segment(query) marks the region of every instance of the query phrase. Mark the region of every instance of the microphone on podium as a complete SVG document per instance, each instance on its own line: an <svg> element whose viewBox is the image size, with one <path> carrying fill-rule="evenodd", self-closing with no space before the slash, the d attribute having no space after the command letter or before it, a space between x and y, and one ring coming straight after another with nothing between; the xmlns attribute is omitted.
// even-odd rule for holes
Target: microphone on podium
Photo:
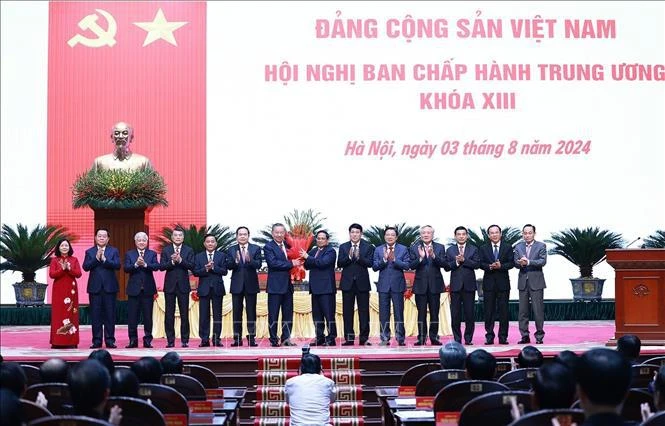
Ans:
<svg viewBox="0 0 665 426"><path fill-rule="evenodd" d="M628 248L633 244L638 241L641 240L641 237L637 237L636 239L631 242L625 247L623 248ZM643 245L638 248L644 248L644 245Z"/></svg>

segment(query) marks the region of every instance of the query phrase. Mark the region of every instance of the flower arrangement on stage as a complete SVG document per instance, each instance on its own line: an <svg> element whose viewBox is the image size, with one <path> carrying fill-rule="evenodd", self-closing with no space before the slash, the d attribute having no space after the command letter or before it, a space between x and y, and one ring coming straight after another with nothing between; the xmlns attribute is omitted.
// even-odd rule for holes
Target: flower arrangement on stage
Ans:
<svg viewBox="0 0 665 426"><path fill-rule="evenodd" d="M152 207L159 205L167 207L168 203L165 197L167 190L164 180L160 174L150 167L145 166L135 170L105 169L94 168L78 176L73 186L73 204L74 208L88 207L92 208L119 209L134 209Z"/></svg>

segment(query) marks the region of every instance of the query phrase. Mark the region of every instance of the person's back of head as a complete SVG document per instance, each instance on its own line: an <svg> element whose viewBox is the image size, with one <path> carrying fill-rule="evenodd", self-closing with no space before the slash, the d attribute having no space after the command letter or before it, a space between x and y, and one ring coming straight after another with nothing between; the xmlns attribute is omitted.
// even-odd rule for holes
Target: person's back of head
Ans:
<svg viewBox="0 0 665 426"><path fill-rule="evenodd" d="M439 350L440 361L442 369L464 369L467 355L466 350L462 344L455 341L444 344Z"/></svg>
<svg viewBox="0 0 665 426"><path fill-rule="evenodd" d="M565 366L569 368L573 374L574 374L579 357L573 352L569 350L564 350L554 357L554 362L558 363Z"/></svg>
<svg viewBox="0 0 665 426"><path fill-rule="evenodd" d="M159 384L162 373L162 366L158 360L153 357L143 357L132 364L131 369L137 377L140 383L152 383Z"/></svg>
<svg viewBox="0 0 665 426"><path fill-rule="evenodd" d="M318 355L307 353L302 356L300 370L300 374L320 374L322 370L320 357Z"/></svg>
<svg viewBox="0 0 665 426"><path fill-rule="evenodd" d="M161 358L160 363L162 367L163 374L182 374L183 370L183 362L179 354L175 350L167 353Z"/></svg>
<svg viewBox="0 0 665 426"><path fill-rule="evenodd" d="M2 387L4 388L0 388L0 409L2 424L4 426L18 426L23 424L21 420L21 406L19 398L12 390Z"/></svg>
<svg viewBox="0 0 665 426"><path fill-rule="evenodd" d="M608 412L613 412L617 413L626 396L630 386L632 376L630 363L617 351L604 348L598 348L587 351L579 359L575 373L578 383L578 391L582 407L587 413Z"/></svg>
<svg viewBox="0 0 665 426"><path fill-rule="evenodd" d="M68 375L68 365L62 358L51 358L41 364L39 372L41 383L51 383L55 382L62 383L66 383Z"/></svg>
<svg viewBox="0 0 665 426"><path fill-rule="evenodd" d="M467 355L466 364L467 377L472 380L494 380L494 378L496 367L496 360L494 356L483 349L478 349Z"/></svg>
<svg viewBox="0 0 665 426"><path fill-rule="evenodd" d="M139 381L136 375L128 368L115 369L112 379L111 390L111 396L132 397L138 398Z"/></svg>
<svg viewBox="0 0 665 426"><path fill-rule="evenodd" d="M538 368L542 366L544 359L542 354L540 350L533 346L528 345L523 348L520 352L517 359L517 363L520 368Z"/></svg>
<svg viewBox="0 0 665 426"><path fill-rule="evenodd" d="M0 388L4 388L9 390L15 394L18 398L22 398L27 387L27 379L24 370L18 363L12 362L3 362L0 366Z"/></svg>
<svg viewBox="0 0 665 426"><path fill-rule="evenodd" d="M572 370L566 366L560 363L553 362L541 366L537 372L533 384L533 393L535 410L548 409L570 408L575 400L576 388L576 383L574 374Z"/></svg>
<svg viewBox="0 0 665 426"><path fill-rule="evenodd" d="M657 411L665 411L665 365L662 365L659 371L654 380L654 404Z"/></svg>
<svg viewBox="0 0 665 426"><path fill-rule="evenodd" d="M632 335L625 335L618 339L617 344L617 351L623 355L631 364L636 362L640 354L641 346L641 341L638 336Z"/></svg>
<svg viewBox="0 0 665 426"><path fill-rule="evenodd" d="M88 359L94 359L100 362L107 370L111 378L115 369L114 362L111 355L109 351L105 349L97 349L90 353Z"/></svg>
<svg viewBox="0 0 665 426"><path fill-rule="evenodd" d="M68 382L73 405L77 414L100 418L104 408L104 404L108 398L110 392L111 378L106 367L95 359L88 359L80 362L71 368L69 372Z"/></svg>

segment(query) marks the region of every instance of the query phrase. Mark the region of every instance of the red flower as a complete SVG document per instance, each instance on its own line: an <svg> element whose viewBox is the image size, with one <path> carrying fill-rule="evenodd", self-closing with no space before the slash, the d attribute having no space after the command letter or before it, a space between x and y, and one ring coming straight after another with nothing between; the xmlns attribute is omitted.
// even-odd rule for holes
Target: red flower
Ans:
<svg viewBox="0 0 665 426"><path fill-rule="evenodd" d="M192 300L198 302L199 300L198 292L199 291L195 290L191 292L191 296Z"/></svg>
<svg viewBox="0 0 665 426"><path fill-rule="evenodd" d="M404 298L407 299L411 299L412 295L413 295L411 287L404 292Z"/></svg>
<svg viewBox="0 0 665 426"><path fill-rule="evenodd" d="M312 243L313 237L311 234L306 237L300 237L294 236L289 233L288 232L284 239L289 247L287 250L287 255L289 260L297 259L301 259L300 251L301 249L307 251ZM299 282L304 280L306 272L303 266L292 267L290 271L292 281Z"/></svg>

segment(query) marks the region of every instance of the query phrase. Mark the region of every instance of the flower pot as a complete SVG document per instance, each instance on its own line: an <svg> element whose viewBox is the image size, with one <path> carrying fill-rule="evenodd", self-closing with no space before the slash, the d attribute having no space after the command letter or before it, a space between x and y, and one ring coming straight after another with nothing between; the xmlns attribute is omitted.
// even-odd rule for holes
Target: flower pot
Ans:
<svg viewBox="0 0 665 426"><path fill-rule="evenodd" d="M599 302L602 297L603 286L606 279L592 278L576 278L574 279L570 279L573 290L574 301L595 302Z"/></svg>
<svg viewBox="0 0 665 426"><path fill-rule="evenodd" d="M15 292L16 303L18 307L39 306L44 306L47 284L32 282L18 282L13 285Z"/></svg>

